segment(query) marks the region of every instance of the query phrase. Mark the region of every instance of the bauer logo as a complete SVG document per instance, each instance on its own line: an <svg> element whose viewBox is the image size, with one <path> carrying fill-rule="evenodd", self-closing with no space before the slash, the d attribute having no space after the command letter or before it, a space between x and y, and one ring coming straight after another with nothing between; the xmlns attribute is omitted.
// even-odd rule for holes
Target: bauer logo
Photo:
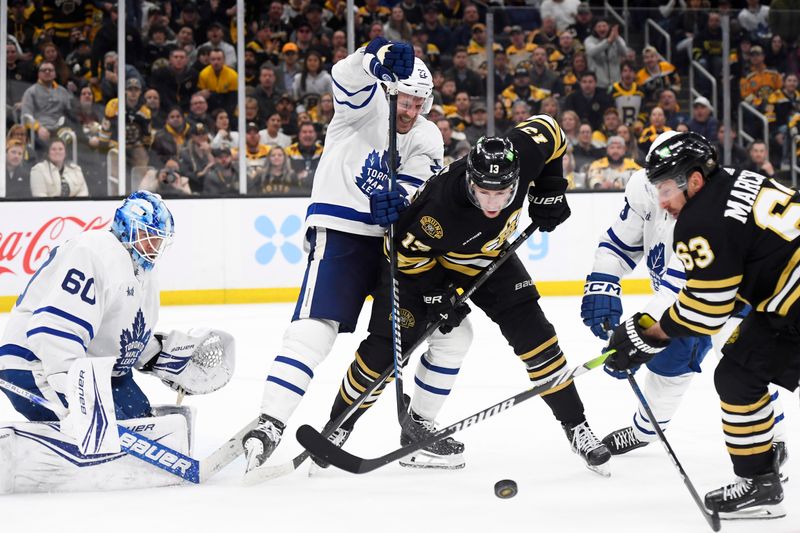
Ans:
<svg viewBox="0 0 800 533"><path fill-rule="evenodd" d="M485 419L493 416L514 406L515 400L512 398L495 405L467 419L446 428L446 431L453 433L463 430Z"/></svg>
<svg viewBox="0 0 800 533"><path fill-rule="evenodd" d="M157 443L152 442L128 432L121 432L120 437L120 444L123 449L132 451L154 464L159 464L181 473L185 476L190 475L190 471L194 466L191 461L176 455L159 446Z"/></svg>
<svg viewBox="0 0 800 533"><path fill-rule="evenodd" d="M255 260L261 265L266 265L270 263L279 255L290 264L295 264L301 261L303 254L301 249L297 244L290 242L290 238L298 234L302 226L302 220L297 215L289 215L281 222L278 228L268 216L262 215L256 218L254 224L256 231L261 235L266 238L267 242L261 245L255 252Z"/></svg>

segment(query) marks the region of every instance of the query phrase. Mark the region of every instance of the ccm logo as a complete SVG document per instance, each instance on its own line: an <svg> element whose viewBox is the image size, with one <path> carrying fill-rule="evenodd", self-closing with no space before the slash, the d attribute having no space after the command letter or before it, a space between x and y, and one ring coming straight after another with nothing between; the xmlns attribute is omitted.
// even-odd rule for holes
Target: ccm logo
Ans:
<svg viewBox="0 0 800 533"><path fill-rule="evenodd" d="M534 286L534 282L531 280L525 280L525 281L515 284L515 291L527 287Z"/></svg>
<svg viewBox="0 0 800 533"><path fill-rule="evenodd" d="M610 294L621 295L621 288L619 284L611 282L595 281L587 283L584 293L587 294L608 293Z"/></svg>
<svg viewBox="0 0 800 533"><path fill-rule="evenodd" d="M129 433L124 433L120 435L120 442L123 449L129 449L143 456L154 463L158 463L185 474L193 466L190 462L164 450L155 445L140 439Z"/></svg>
<svg viewBox="0 0 800 533"><path fill-rule="evenodd" d="M531 200L532 203L538 205L550 205L560 203L563 201L564 197L563 195L552 197L553 196L544 197L533 197Z"/></svg>

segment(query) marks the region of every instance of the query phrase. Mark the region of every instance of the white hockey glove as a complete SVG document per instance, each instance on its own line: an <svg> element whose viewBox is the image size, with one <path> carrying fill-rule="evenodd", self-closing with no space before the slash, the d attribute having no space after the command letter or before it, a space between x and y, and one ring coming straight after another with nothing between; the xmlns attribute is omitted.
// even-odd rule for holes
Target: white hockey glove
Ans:
<svg viewBox="0 0 800 533"><path fill-rule="evenodd" d="M233 374L235 366L235 342L232 334L219 330L203 329L191 329L186 333L174 330L167 335L157 333L156 337L161 341L161 351L147 360L144 356L136 363L136 368L142 372L151 374L161 379L164 384L175 390L182 390L187 394L205 394L218 390L229 382Z"/></svg>

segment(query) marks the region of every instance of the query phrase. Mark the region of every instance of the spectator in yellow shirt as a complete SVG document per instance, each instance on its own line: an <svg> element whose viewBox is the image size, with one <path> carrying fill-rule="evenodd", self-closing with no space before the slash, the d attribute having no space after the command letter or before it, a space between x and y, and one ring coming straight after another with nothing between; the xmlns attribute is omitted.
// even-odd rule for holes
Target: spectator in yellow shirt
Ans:
<svg viewBox="0 0 800 533"><path fill-rule="evenodd" d="M223 108L232 116L235 109L237 98L238 77L237 72L225 64L225 54L221 49L213 48L209 56L210 64L200 72L198 80L198 87L208 103L210 109Z"/></svg>

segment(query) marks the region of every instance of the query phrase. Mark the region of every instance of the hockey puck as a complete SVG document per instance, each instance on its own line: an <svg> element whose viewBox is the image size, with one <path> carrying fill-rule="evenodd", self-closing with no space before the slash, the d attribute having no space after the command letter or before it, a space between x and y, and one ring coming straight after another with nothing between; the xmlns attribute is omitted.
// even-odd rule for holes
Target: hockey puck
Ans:
<svg viewBox="0 0 800 533"><path fill-rule="evenodd" d="M508 499L513 497L517 494L518 490L516 482L512 480L508 479L498 481L495 485L494 488L495 495L499 498L504 499Z"/></svg>

